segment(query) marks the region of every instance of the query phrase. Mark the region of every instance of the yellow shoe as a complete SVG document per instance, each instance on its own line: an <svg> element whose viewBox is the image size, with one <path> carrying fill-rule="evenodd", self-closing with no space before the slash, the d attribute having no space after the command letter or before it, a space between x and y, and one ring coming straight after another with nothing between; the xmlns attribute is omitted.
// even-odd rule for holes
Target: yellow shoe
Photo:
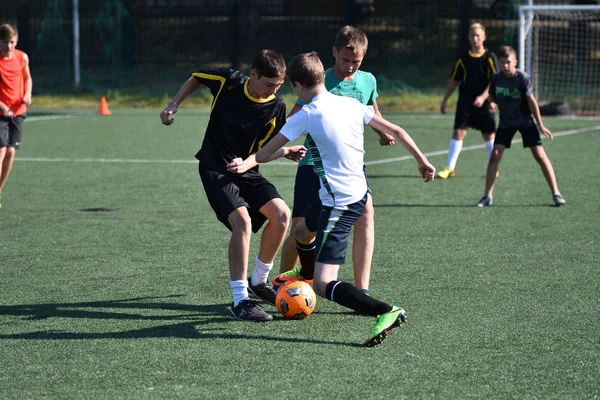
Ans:
<svg viewBox="0 0 600 400"><path fill-rule="evenodd" d="M447 179L455 176L455 172L448 167L446 167L444 168L438 172L437 176L442 179Z"/></svg>

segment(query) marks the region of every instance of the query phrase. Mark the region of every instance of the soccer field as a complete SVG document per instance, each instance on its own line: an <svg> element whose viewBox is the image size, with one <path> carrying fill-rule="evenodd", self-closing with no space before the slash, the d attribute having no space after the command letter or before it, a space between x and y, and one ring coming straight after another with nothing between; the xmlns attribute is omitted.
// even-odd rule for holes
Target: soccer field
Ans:
<svg viewBox="0 0 600 400"><path fill-rule="evenodd" d="M367 132L365 158L375 206L376 241L371 283L372 295L407 310L408 321L380 346L371 349L360 347L375 321L319 298L315 312L306 320L292 321L279 317L274 306L264 305L276 317L271 323L230 322L225 311L231 301L227 263L229 232L217 221L205 197L193 157L200 145L209 113L183 109L172 127L161 126L157 111L114 110L110 117L83 114L46 116L32 114L26 123L23 144L3 194L0 212L0 399L288 399L387 399L398 398L497 399L596 398L600 396L600 282L598 265L600 257L599 166L600 119L544 119L556 138L543 141L567 205L556 209L539 166L518 141L504 154L491 208L479 209L474 206L483 194L486 158L480 133L470 130L453 179L422 183L414 162L400 146L380 148L375 132ZM453 116L383 114L406 129L437 168L444 167ZM291 207L296 165L283 161L260 167ZM353 281L350 253L340 278ZM257 253L259 236L254 235L250 258Z"/></svg>

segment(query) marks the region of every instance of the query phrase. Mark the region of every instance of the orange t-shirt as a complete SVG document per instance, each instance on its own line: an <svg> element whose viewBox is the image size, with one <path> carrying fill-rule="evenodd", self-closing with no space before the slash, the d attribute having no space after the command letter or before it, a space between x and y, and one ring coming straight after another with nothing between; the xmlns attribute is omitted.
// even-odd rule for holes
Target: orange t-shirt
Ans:
<svg viewBox="0 0 600 400"><path fill-rule="evenodd" d="M25 91L23 72L24 66L24 54L21 50L15 49L11 58L0 58L0 101L7 105L13 111L14 115L23 115L27 110L27 106L22 101Z"/></svg>

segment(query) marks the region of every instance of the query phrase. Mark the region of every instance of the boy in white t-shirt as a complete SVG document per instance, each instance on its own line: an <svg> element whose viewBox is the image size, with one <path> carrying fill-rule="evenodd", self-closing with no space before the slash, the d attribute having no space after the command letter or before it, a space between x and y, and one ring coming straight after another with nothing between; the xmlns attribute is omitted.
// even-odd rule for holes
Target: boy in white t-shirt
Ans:
<svg viewBox="0 0 600 400"><path fill-rule="evenodd" d="M367 200L368 188L364 170L364 126L368 125L376 129L393 135L400 144L409 151L417 161L419 171L425 182L433 181L436 169L430 164L409 135L401 128L375 114L372 107L366 106L354 99L335 95L328 92L324 84L324 68L316 52L297 55L288 66L287 74L296 94L306 105L287 121L286 125L256 155L256 162L265 163L283 156L289 156L290 149L281 148L289 141L293 141L303 135L307 136L310 154L313 158L321 183L319 194L322 204L322 210L319 218L316 242L316 256L314 265L302 265L302 277L308 280L314 278L313 287L318 295L363 314L377 317L376 325L364 344L370 347L381 343L393 329L397 328L406 318L404 310L377 300L364 293L353 285L337 279L339 265L344 264L349 235L354 224L361 215Z"/></svg>

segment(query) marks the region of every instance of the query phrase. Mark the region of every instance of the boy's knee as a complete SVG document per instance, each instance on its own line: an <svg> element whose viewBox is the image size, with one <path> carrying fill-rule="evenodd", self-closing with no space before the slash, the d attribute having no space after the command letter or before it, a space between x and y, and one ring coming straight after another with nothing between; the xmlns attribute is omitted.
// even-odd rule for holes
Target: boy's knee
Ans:
<svg viewBox="0 0 600 400"><path fill-rule="evenodd" d="M228 219L233 231L251 231L252 227L252 221L249 215L246 211L242 211L240 207L229 215Z"/></svg>
<svg viewBox="0 0 600 400"><path fill-rule="evenodd" d="M291 212L289 208L285 204L281 207L277 207L276 211L271 219L269 219L269 222L284 226L286 227L286 229L289 224L291 217Z"/></svg>
<svg viewBox="0 0 600 400"><path fill-rule="evenodd" d="M296 225L293 229L293 235L297 241L303 244L308 244L314 240L315 234L314 232L310 232L307 227L305 221L303 220Z"/></svg>

